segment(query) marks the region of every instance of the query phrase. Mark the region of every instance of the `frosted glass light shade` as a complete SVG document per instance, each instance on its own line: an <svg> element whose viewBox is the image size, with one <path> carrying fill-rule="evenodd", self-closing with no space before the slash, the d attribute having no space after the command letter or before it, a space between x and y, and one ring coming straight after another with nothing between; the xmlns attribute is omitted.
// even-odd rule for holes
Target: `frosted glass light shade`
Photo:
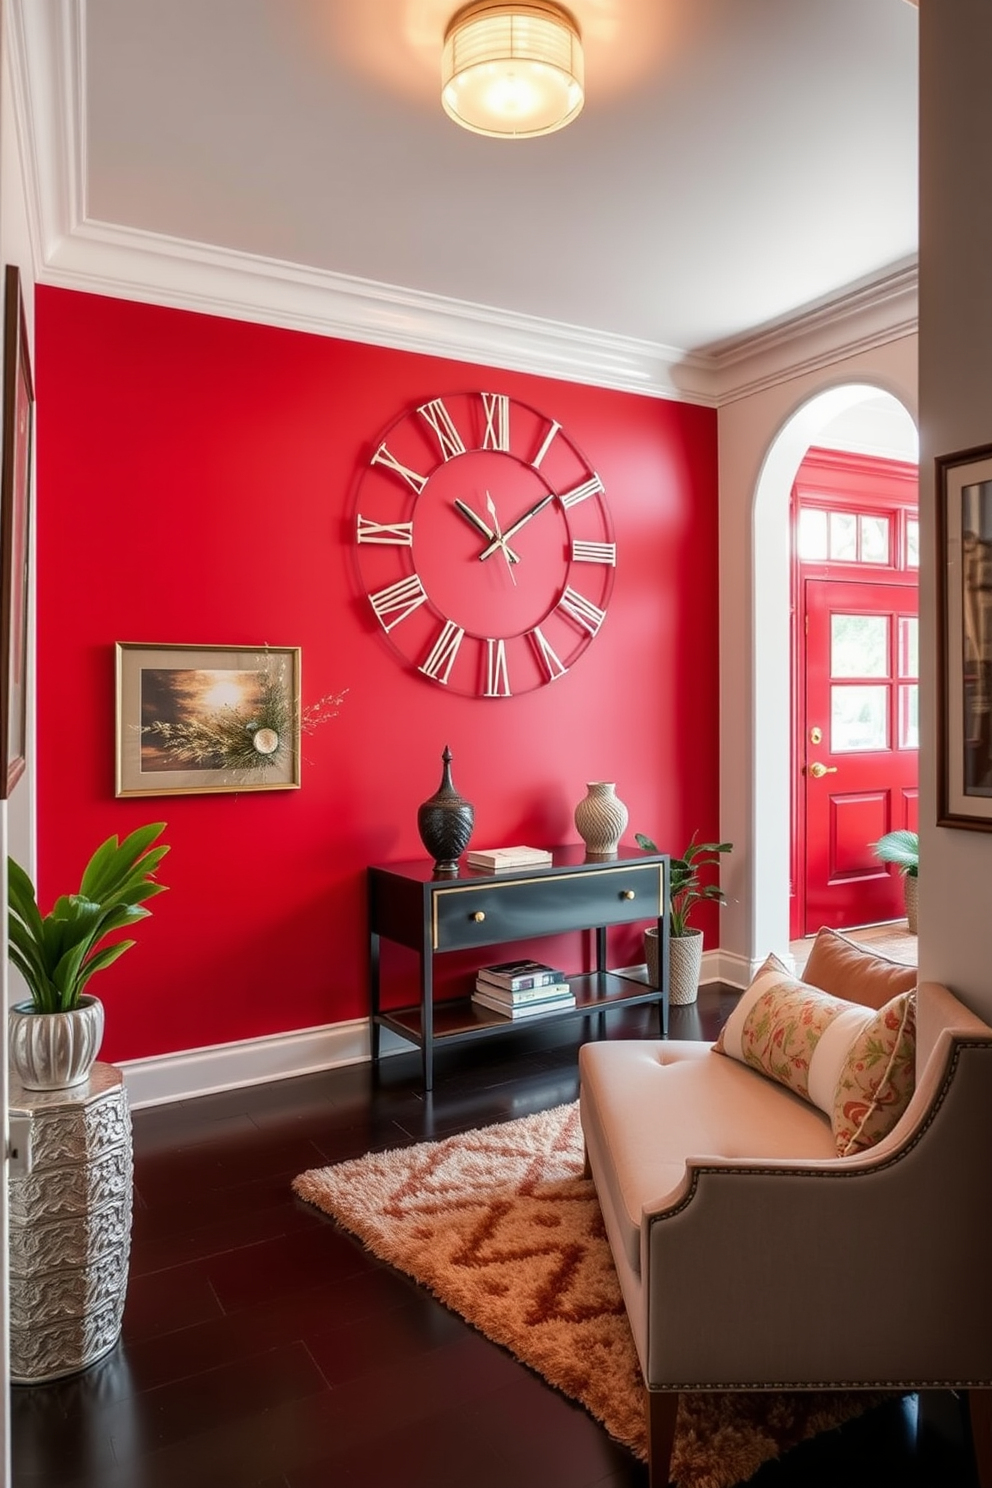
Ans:
<svg viewBox="0 0 992 1488"><path fill-rule="evenodd" d="M480 0L463 8L453 18L446 33L442 59L442 104L449 116L466 129L489 136L523 138L550 133L563 127L578 115L584 102L584 72L582 47L577 25L567 11L553 3L503 4Z"/></svg>

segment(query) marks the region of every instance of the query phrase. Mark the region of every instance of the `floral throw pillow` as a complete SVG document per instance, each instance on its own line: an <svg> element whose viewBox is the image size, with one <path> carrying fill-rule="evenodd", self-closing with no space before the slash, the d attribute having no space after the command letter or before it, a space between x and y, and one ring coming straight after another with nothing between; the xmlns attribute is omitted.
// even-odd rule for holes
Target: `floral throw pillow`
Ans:
<svg viewBox="0 0 992 1488"><path fill-rule="evenodd" d="M902 992L878 1011L829 994L794 977L776 956L768 957L720 1032L714 1050L744 1063L823 1111L830 1119L839 1156L865 1150L890 1131L908 1105L915 1082L915 991Z"/></svg>
<svg viewBox="0 0 992 1488"><path fill-rule="evenodd" d="M894 998L874 1015L852 1044L838 1079L831 1115L839 1155L846 1156L869 1148L890 1132L907 1107L915 1086L915 992L907 991Z"/></svg>
<svg viewBox="0 0 992 1488"><path fill-rule="evenodd" d="M745 1019L741 1033L741 1051L743 1061L786 1086L805 1099L811 1099L809 1082L811 1065L824 1032L848 1005L844 1002L798 981L788 978L767 987L753 1003Z"/></svg>

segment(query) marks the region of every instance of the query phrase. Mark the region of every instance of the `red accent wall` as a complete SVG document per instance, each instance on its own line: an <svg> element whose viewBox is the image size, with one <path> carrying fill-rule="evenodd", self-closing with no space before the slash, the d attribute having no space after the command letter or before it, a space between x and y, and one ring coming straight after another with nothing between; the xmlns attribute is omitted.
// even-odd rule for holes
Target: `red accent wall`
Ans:
<svg viewBox="0 0 992 1488"><path fill-rule="evenodd" d="M571 813L590 779L611 779L630 810L630 826L679 851L696 828L705 839L718 834L717 442L714 410L160 307L41 287L36 291L39 888L42 907L76 886L87 857L105 836L164 819L171 848L159 876L170 888L137 933L138 944L92 984L107 1006L104 1058L129 1059L358 1018L366 1013L364 871L366 863L421 856L415 809L439 785L441 750L451 745L455 785L476 807L475 845L577 841ZM439 394L473 389L507 392L561 421L593 463L608 490L619 557L609 614L597 638L566 678L517 699L482 701L454 695L399 666L358 584L352 541L356 487L381 432L400 411ZM347 688L341 714L304 740L301 790L114 799L116 643L301 646L303 704ZM569 970L589 962L589 937L575 936L554 949ZM415 975L412 955L397 951L387 967L398 989ZM612 946L616 959L641 960L635 931ZM469 968L446 964L444 986L454 990ZM717 945L715 910L708 906L707 944Z"/></svg>

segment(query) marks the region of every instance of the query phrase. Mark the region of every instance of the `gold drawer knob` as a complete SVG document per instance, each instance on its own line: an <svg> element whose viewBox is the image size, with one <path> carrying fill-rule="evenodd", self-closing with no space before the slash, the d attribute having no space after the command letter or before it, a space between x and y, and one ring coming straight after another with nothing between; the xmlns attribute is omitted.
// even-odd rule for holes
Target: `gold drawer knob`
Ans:
<svg viewBox="0 0 992 1488"><path fill-rule="evenodd" d="M472 919L476 922L480 923L484 921L486 917L485 912L477 909L472 915Z"/></svg>
<svg viewBox="0 0 992 1488"><path fill-rule="evenodd" d="M635 897L635 891L629 889L622 892L621 897L626 900L633 900Z"/></svg>

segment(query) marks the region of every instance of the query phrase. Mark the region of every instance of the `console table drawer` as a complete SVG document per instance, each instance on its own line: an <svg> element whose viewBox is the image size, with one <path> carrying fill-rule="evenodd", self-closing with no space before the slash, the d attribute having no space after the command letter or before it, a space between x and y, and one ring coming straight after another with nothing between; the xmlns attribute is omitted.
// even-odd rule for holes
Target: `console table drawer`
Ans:
<svg viewBox="0 0 992 1488"><path fill-rule="evenodd" d="M627 923L659 917L664 896L664 869L662 863L629 865L610 864L601 869L514 880L501 877L498 882L474 882L438 889L433 898L431 941L434 951L459 949L607 925Z"/></svg>

